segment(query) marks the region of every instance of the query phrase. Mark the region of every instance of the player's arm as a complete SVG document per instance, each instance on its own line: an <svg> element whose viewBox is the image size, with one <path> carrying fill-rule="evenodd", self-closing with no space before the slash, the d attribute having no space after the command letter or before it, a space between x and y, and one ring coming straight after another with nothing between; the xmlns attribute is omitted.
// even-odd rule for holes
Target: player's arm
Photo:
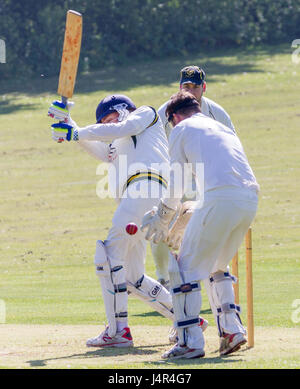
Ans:
<svg viewBox="0 0 300 389"><path fill-rule="evenodd" d="M225 110L224 113L225 111L224 123L226 126L232 129L235 134L236 132L235 128L234 126L229 115Z"/></svg>
<svg viewBox="0 0 300 389"><path fill-rule="evenodd" d="M145 130L159 118L155 110L149 107L143 106L131 113L124 121L117 123L111 123L103 124L99 123L87 126L82 128L73 126L66 123L56 123L52 125L52 138L58 142L62 142L63 140L72 141L70 140L79 141L85 140L90 141L98 141L109 142L119 138L137 135Z"/></svg>
<svg viewBox="0 0 300 389"><path fill-rule="evenodd" d="M68 136L68 133L70 133L70 139L73 133L74 137L74 129L78 129L76 122L71 118L70 114L70 110L74 104L73 102L64 103L56 100L57 101L53 101L48 111L48 116L61 121L70 127L64 128L65 132L61 135L61 128L56 129L56 137L54 133L53 135L54 140L58 141L62 141L63 136ZM109 157L111 152L109 145L103 142L99 141L94 142L82 140L78 140L79 146L89 153L93 157L99 160L106 162L111 162Z"/></svg>
<svg viewBox="0 0 300 389"><path fill-rule="evenodd" d="M160 106L157 112L163 124L166 134L167 138L169 138L170 133L172 129L172 128L167 119L166 114L166 109L169 102L168 100L167 102Z"/></svg>
<svg viewBox="0 0 300 389"><path fill-rule="evenodd" d="M225 109L215 102L209 101L208 103L210 115L216 120L220 122L226 126L233 130L234 134L236 132L233 124L229 115L225 110Z"/></svg>
<svg viewBox="0 0 300 389"><path fill-rule="evenodd" d="M137 135L143 132L155 120L157 115L155 111L149 107L141 107L129 115L126 120L118 123L114 123L102 124L100 123L87 126L82 128L78 128L78 140L101 141L111 141L120 138Z"/></svg>
<svg viewBox="0 0 300 389"><path fill-rule="evenodd" d="M91 141L82 140L78 140L78 145L83 149L90 155L96 159L105 162L110 162L110 158L109 158L111 150L110 151L111 146L104 142L98 141L91 142ZM75 121L73 121L70 116L69 119L69 124L73 125L73 129L78 127Z"/></svg>
<svg viewBox="0 0 300 389"><path fill-rule="evenodd" d="M99 141L94 141L78 140L78 145L83 149L90 155L96 159L105 162L110 162L110 155L111 151L109 145L103 142Z"/></svg>

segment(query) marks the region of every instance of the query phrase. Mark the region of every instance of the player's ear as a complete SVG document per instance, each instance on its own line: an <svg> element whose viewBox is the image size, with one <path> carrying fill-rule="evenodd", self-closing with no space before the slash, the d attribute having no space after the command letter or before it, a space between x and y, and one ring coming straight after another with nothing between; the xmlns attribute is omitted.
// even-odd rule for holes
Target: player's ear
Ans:
<svg viewBox="0 0 300 389"><path fill-rule="evenodd" d="M204 80L203 85L203 94L206 90L206 83Z"/></svg>

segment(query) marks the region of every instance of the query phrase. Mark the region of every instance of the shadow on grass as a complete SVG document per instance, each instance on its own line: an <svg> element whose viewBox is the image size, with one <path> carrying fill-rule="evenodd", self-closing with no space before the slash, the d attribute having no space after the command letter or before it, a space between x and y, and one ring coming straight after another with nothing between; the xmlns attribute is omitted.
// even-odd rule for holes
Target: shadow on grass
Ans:
<svg viewBox="0 0 300 389"><path fill-rule="evenodd" d="M155 311L150 311L152 312L149 312L133 314L130 316L141 317L155 317L159 316L163 317L164 316ZM211 309L204 309L206 310L201 310L200 315L205 314L205 315L209 315L213 313L212 312Z"/></svg>
<svg viewBox="0 0 300 389"><path fill-rule="evenodd" d="M0 99L0 115L3 114L9 114L16 111L31 111L37 108L37 105L35 104L30 103L26 104L22 103L23 104L18 104L17 101L12 98L6 98L1 101Z"/></svg>
<svg viewBox="0 0 300 389"><path fill-rule="evenodd" d="M284 45L275 46L266 46L251 48L239 49L218 49L174 58L137 61L132 60L124 65L114 66L110 66L100 70L78 75L75 88L75 94L99 92L99 98L107 94L119 92L127 93L131 89L139 87L165 87L178 84L179 78L179 73L181 68L190 64L195 64L203 67L207 75L207 82L212 83L226 80L229 76L246 72L249 73L260 73L264 71L256 65L256 59L260 56L272 56L278 54L290 53L290 46ZM56 94L57 90L58 76L54 77L39 74L30 79L21 79L9 80L0 82L0 89L2 95L9 93L19 93L34 97L41 94ZM27 109L27 106L15 104L10 106L11 100L7 100L3 108L1 113L7 113L19 110ZM34 106L28 106L28 109L34 109Z"/></svg>
<svg viewBox="0 0 300 389"><path fill-rule="evenodd" d="M246 348L239 350L233 355L232 354L228 355L224 355L222 356L218 355L211 357L207 357L191 359L179 359L163 360L152 362L143 362L147 365L158 366L162 367L162 365L172 368L174 365L178 366L182 366L189 365L187 366L195 365L193 366L216 364L221 364L226 365L226 363L237 363L242 361L244 359L239 358L239 354L249 350L251 348L247 347ZM218 354L220 350L216 349L212 354Z"/></svg>
<svg viewBox="0 0 300 389"><path fill-rule="evenodd" d="M209 308L207 309L201 310L200 314L208 314L208 315L212 314L212 310Z"/></svg>
<svg viewBox="0 0 300 389"><path fill-rule="evenodd" d="M126 355L134 355L139 356L156 354L158 352L153 347L169 347L164 344L154 344L156 345L143 346L128 348L112 348L98 349L94 351L88 351L85 353L73 354L60 357L31 360L25 361L32 367L43 367L47 366L47 363L51 361L55 361L79 359L83 359L107 357L120 357ZM236 355L234 356L224 356L208 357L192 359L177 359L153 361L142 361L147 366L153 366L162 367L163 364L166 367L183 366L187 365L191 366L192 365L197 366L201 365L235 363L241 362L241 359Z"/></svg>
<svg viewBox="0 0 300 389"><path fill-rule="evenodd" d="M66 360L79 359L85 359L101 357L112 357L116 356L120 357L126 355L136 355L138 356L149 355L157 353L157 350L154 350L154 347L162 347L167 345L165 344L154 344L156 345L143 346L123 348L112 348L98 349L94 351L88 351L84 353L67 355L62 357L33 360L26 361L26 363L29 363L31 367L38 367L47 366L47 362L52 361Z"/></svg>
<svg viewBox="0 0 300 389"><path fill-rule="evenodd" d="M78 93L85 93L101 91L107 91L108 93L121 90L125 92L134 88L141 87L166 87L179 82L180 74L180 69L185 66L191 64L201 64L199 57L195 57L184 60L175 59L166 61L153 61L145 63L133 64L125 68L114 68L104 71L97 71L89 74L81 75L76 86ZM252 64L246 62L235 64L226 64L221 61L205 59L203 60L208 82L215 82L214 76L223 76L246 72L259 72L261 71Z"/></svg>
<svg viewBox="0 0 300 389"><path fill-rule="evenodd" d="M241 359L233 358L228 358L216 356L217 357L207 357L191 359L181 359L163 360L152 362L145 362L143 363L147 366L148 365L160 367L164 366L165 367L170 368L179 367L183 367L187 365L190 369L192 365L193 366L197 367L203 365L219 364L226 365L226 363L236 363L241 362Z"/></svg>
<svg viewBox="0 0 300 389"><path fill-rule="evenodd" d="M150 311L152 312L139 313L135 314L131 314L131 316L136 317L145 317L143 318L152 317L159 317L157 316L164 317L161 314L155 311Z"/></svg>

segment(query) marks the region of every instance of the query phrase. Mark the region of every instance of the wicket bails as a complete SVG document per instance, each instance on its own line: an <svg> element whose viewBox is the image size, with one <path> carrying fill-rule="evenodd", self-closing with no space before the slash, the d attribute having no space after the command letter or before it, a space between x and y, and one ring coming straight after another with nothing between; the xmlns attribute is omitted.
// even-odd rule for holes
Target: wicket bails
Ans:
<svg viewBox="0 0 300 389"><path fill-rule="evenodd" d="M247 232L245 238L246 260L246 277L247 315L247 323L248 345L250 347L254 347L254 326L253 303L253 287L252 264L252 231L251 226ZM235 300L236 304L239 304L239 284L238 273L239 275L238 266L238 253L232 258L232 273L238 280L234 286Z"/></svg>

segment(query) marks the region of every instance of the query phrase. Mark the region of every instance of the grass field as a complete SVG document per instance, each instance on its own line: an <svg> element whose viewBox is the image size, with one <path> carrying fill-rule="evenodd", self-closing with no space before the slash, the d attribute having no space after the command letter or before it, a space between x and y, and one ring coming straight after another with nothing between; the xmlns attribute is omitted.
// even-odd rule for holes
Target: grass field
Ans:
<svg viewBox="0 0 300 389"><path fill-rule="evenodd" d="M56 96L57 79L39 75L33 80L0 81L0 153L1 157L0 246L0 299L6 307L6 321L0 327L0 367L126 367L130 368L165 367L157 362L162 351L168 348L167 339L160 336L169 329L169 322L134 298L130 298L130 323L133 336L137 338L137 349L133 352L122 352L123 360L117 363L109 351L89 353L84 346L86 338L94 335L102 329L105 318L98 281L94 273L93 259L96 239L105 239L115 207L114 199L100 200L96 195L96 185L100 177L96 175L97 162L80 150L76 144L57 144L52 141L50 129L51 120L46 115L48 106ZM110 68L80 75L76 87L72 117L81 125L93 123L95 107L105 95L117 92L127 94L139 105L146 104L156 108L178 90L179 69L188 64L202 64L207 73L207 96L222 105L230 114L261 187L259 210L253 226L253 260L256 338L256 348L222 359L213 354L217 339L216 330L205 294L202 314L210 323L207 361L168 364L168 368L208 368L300 368L300 312L296 300L300 300L300 198L299 191L300 169L299 136L299 89L300 65L292 64L290 44L275 47L265 47L245 51L237 50L196 54L182 58L149 62L118 68ZM240 302L245 308L245 256L243 246L240 251ZM155 276L155 270L149 249L146 266L149 275ZM58 337L44 336L59 326ZM48 351L47 342L57 345ZM49 360L46 364L29 362ZM246 321L246 308L241 316ZM58 352L60 340L64 348ZM20 348L22 355L14 357ZM149 340L144 344L145 333ZM31 335L23 337L24 331Z"/></svg>

